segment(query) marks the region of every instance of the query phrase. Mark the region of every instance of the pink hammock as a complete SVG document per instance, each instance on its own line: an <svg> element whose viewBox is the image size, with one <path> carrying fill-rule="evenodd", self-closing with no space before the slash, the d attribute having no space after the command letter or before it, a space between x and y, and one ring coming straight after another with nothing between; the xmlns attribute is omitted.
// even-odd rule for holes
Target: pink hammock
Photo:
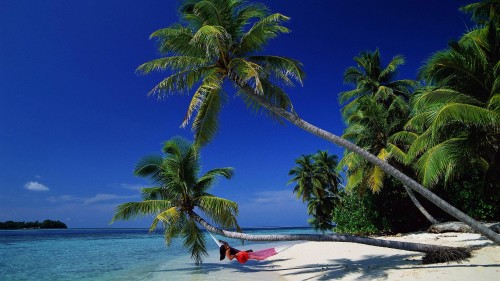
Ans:
<svg viewBox="0 0 500 281"><path fill-rule="evenodd" d="M280 252L290 247L291 246L277 246L279 247L275 247L257 251L251 252L248 253L248 259L259 260L264 260L279 253ZM219 247L223 244L218 240L209 232L208 232L218 246Z"/></svg>

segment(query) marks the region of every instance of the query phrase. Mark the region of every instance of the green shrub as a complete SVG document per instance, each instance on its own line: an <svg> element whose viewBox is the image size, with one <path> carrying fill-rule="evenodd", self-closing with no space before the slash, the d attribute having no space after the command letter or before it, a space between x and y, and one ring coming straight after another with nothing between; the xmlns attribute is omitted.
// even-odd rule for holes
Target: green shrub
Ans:
<svg viewBox="0 0 500 281"><path fill-rule="evenodd" d="M337 205L333 212L333 219L336 224L334 231L338 233L354 234L359 235L367 235L381 232L381 228L377 227L376 222L378 219L378 214L373 205L372 196L365 194L362 196L355 192L347 192L343 191L339 193L340 199L340 204Z"/></svg>

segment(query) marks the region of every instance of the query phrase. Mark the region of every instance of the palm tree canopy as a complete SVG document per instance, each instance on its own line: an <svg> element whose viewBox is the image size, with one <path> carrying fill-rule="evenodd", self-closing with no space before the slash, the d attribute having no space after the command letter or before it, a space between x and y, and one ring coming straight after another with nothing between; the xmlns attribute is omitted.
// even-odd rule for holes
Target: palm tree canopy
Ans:
<svg viewBox="0 0 500 281"><path fill-rule="evenodd" d="M194 89L182 126L186 126L195 114L192 125L197 145L204 145L213 138L217 130L217 117L226 98L223 88L223 81L230 80L239 90L237 94L253 109L259 110L260 106L248 92L257 94L276 106L285 109L292 109L292 104L281 86L291 86L297 83L301 84L305 76L300 62L286 57L257 55L269 41L282 33L289 33L288 29L282 24L290 19L278 13L271 14L267 7L259 3L251 3L241 0L185 0L180 7L180 22L152 33L150 38L158 40L158 48L162 57L145 63L138 67L137 72L147 75L153 71L168 71L168 75L150 91L150 95L156 94L160 99L170 94L189 93ZM280 121L278 116L271 112L266 112L272 117Z"/></svg>
<svg viewBox="0 0 500 281"><path fill-rule="evenodd" d="M314 229L324 231L333 229L332 217L332 213L338 198L339 187L341 179L335 168L337 165L337 156L329 154L327 151L320 151L313 155L303 155L296 159L296 166L289 171L289 175L293 177L288 182L296 184L293 191L296 194L297 198L301 198L303 202L307 202L307 206L308 214L313 217L307 221L312 225Z"/></svg>
<svg viewBox="0 0 500 281"><path fill-rule="evenodd" d="M194 210L199 210L209 219L222 227L240 229L237 221L238 207L235 202L212 195L209 190L220 176L230 180L233 174L233 168L219 168L210 170L200 176L199 175L201 169L199 151L194 144L177 136L166 142L163 149L164 156L147 156L138 161L133 174L139 176L149 178L155 186L141 189L143 201L120 204L116 209L112 222L116 220L127 220L138 216L151 215L155 216L149 231L155 231L159 222L163 225L166 242L169 246L173 238L184 237L184 244L191 252L192 258L198 263L202 263L202 257L207 254L204 235L193 217Z"/></svg>
<svg viewBox="0 0 500 281"><path fill-rule="evenodd" d="M484 24L491 20L498 20L500 16L500 0L483 0L483 1L463 6L460 10L466 13L471 14L472 20L480 24Z"/></svg>
<svg viewBox="0 0 500 281"><path fill-rule="evenodd" d="M411 80L394 80L398 67L404 64L404 58L400 55L393 57L387 66L383 67L380 53L378 49L373 52L363 52L354 59L358 66L347 68L344 77L344 82L355 86L355 89L348 91L339 94L339 102L346 104L342 109L342 114L347 126L342 137L356 144L382 160L387 161L391 156L388 150L393 150L389 141L389 136L401 130L409 113L409 107L408 100L418 82ZM347 188L352 189L361 188L361 192L365 187L369 187L372 191L377 192L382 188L385 174L379 167L370 164L357 154L347 150L337 168L340 172L345 166L347 177Z"/></svg>
<svg viewBox="0 0 500 281"><path fill-rule="evenodd" d="M420 89L412 100L413 116L406 125L406 129L418 134L408 152L408 162L415 162L424 185L433 186L442 180L446 183L471 169L480 169L486 176L486 185L495 184L499 181L498 174L500 154L500 111L498 105L500 98L500 28L492 21L486 25L466 33L459 41L450 43L450 47L433 55L422 68L419 75L431 86Z"/></svg>
<svg viewBox="0 0 500 281"><path fill-rule="evenodd" d="M355 86L355 89L343 92L339 94L339 102L344 105L342 112L345 119L349 118L349 115L356 111L360 100L370 96L381 102L386 102L390 103L395 97L402 97L406 99L410 96L413 88L417 86L417 82L412 80L394 80L398 67L404 64L404 57L400 55L393 57L386 67L382 66L381 56L378 49L373 52L363 52L354 59L358 66L347 68L344 74L344 82Z"/></svg>

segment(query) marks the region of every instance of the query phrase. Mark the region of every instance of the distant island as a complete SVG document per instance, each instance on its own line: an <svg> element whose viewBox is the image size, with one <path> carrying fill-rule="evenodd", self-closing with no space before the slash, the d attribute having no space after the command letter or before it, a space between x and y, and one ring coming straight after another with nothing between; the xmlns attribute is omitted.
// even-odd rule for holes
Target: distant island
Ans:
<svg viewBox="0 0 500 281"><path fill-rule="evenodd" d="M39 221L31 222L18 222L12 221L0 222L0 230L5 230L28 229L66 229L67 225L59 220L55 221L49 220L45 220L42 222L37 222Z"/></svg>

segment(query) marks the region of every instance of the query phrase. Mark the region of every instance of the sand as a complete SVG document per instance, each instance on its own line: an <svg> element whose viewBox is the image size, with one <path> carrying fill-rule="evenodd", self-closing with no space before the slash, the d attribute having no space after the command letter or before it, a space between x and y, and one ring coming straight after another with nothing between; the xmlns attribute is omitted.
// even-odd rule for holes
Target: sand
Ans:
<svg viewBox="0 0 500 281"><path fill-rule="evenodd" d="M478 280L482 281L491 280L500 280L500 246L494 246L493 243L478 234L462 233L449 233L439 234L419 233L393 237L381 237L384 239L451 246L482 246L472 253L472 257L469 261L461 263L446 263L426 265L421 264L422 253L418 253L351 243L325 242L307 242L297 244L270 258L260 265L260 270L279 274L286 280L292 281L299 280L465 280Z"/></svg>

